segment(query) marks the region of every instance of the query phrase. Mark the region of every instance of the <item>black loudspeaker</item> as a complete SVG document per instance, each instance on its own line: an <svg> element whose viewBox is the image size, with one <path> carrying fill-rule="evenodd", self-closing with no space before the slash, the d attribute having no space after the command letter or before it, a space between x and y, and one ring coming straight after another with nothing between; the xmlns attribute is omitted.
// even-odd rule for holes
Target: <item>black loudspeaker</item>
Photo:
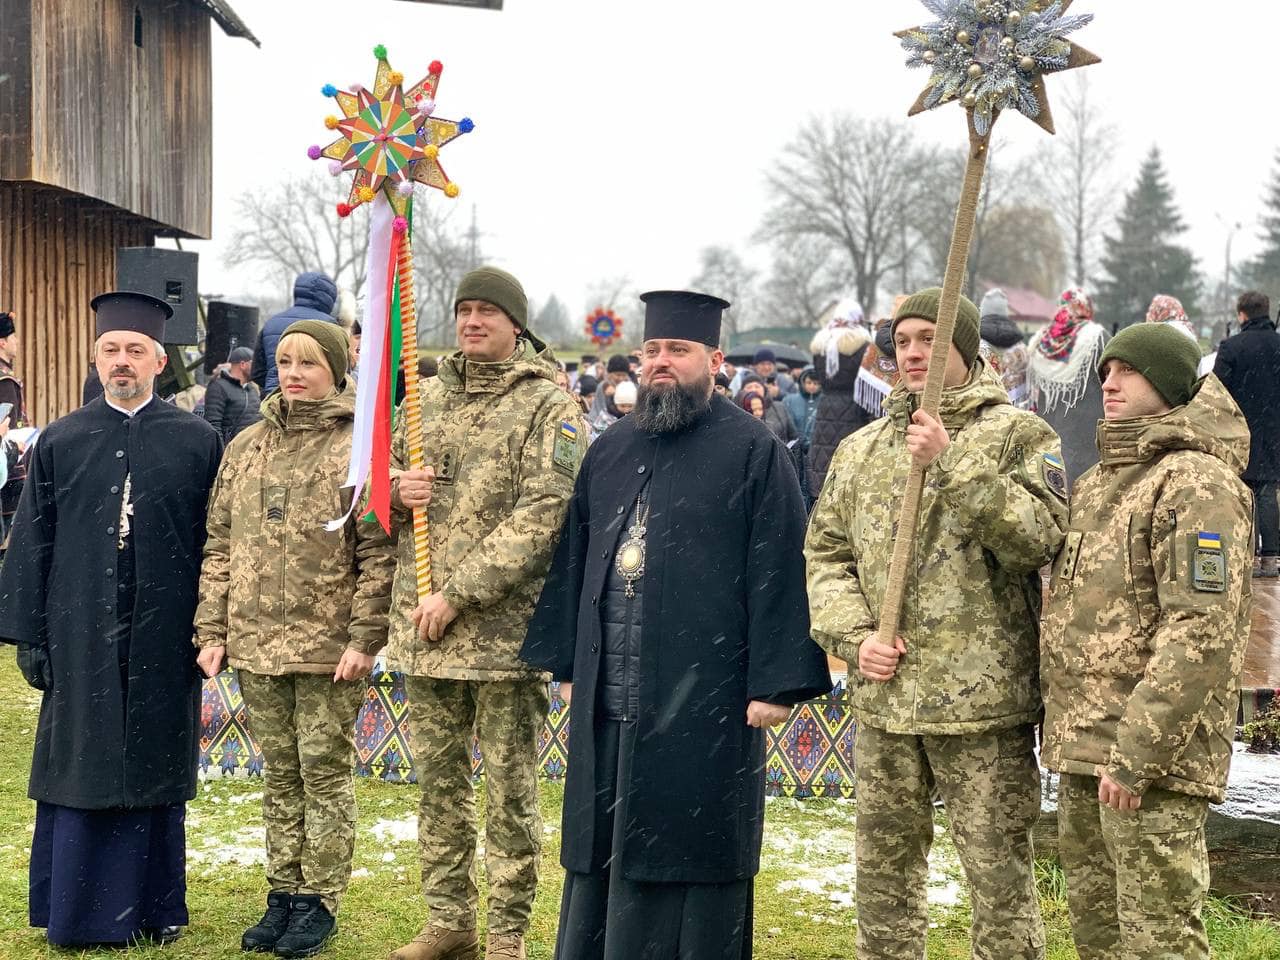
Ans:
<svg viewBox="0 0 1280 960"><path fill-rule="evenodd" d="M259 327L259 311L257 307L216 300L208 302L207 333L204 363L204 372L211 375L217 365L225 363L231 350L239 346L252 349L255 345Z"/></svg>
<svg viewBox="0 0 1280 960"><path fill-rule="evenodd" d="M116 280L117 289L145 293L167 302L175 312L166 324L165 343L177 345L196 345L199 341L197 318L197 299L198 255L193 252L146 247L127 247L117 249Z"/></svg>

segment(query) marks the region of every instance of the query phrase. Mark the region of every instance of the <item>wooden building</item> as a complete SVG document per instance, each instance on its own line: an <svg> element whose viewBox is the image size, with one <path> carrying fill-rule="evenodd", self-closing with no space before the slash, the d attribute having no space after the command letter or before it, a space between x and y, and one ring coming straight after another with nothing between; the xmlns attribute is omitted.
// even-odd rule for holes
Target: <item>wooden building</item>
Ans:
<svg viewBox="0 0 1280 960"><path fill-rule="evenodd" d="M115 287L116 248L152 245L156 237L208 238L211 227L212 167L211 20L231 36L257 41L224 0L0 0L0 309L16 312L20 343L19 374L25 381L29 417L40 426L78 406L93 341L92 296Z"/></svg>

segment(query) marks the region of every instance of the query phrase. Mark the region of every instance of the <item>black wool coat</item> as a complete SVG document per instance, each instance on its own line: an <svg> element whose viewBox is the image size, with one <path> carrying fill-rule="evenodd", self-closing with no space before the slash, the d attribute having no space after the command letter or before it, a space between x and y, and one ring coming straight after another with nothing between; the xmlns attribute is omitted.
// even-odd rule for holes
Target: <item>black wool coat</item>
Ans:
<svg viewBox="0 0 1280 960"><path fill-rule="evenodd" d="M809 451L809 480L814 498L819 494L831 461L838 446L844 438L876 419L855 401L854 396L858 373L866 350L866 345L851 355L840 355L837 373L829 378L825 372L825 356L815 356L815 367L822 375L822 394L815 417Z"/></svg>
<svg viewBox="0 0 1280 960"><path fill-rule="evenodd" d="M1248 483L1268 483L1280 481L1280 335L1271 321L1264 317L1249 320L1236 335L1225 340L1219 348L1213 371L1226 387L1246 418L1251 434L1251 446L1249 464L1241 477Z"/></svg>
<svg viewBox="0 0 1280 960"><path fill-rule="evenodd" d="M746 726L746 709L752 699L787 705L829 692L831 684L825 656L810 638L802 549L806 517L800 489L786 450L764 424L716 394L709 409L686 431L656 437L639 432L632 416L617 422L591 446L582 466L553 563L521 655L528 663L574 683L561 860L567 870L585 874L603 868L610 838L595 838L595 729L601 650L600 602L630 508L647 479L649 511L640 644L639 711L627 798L628 824L619 866L629 880L654 882L721 883L752 877L758 870L764 816L764 731Z"/></svg>
<svg viewBox="0 0 1280 960"><path fill-rule="evenodd" d="M33 800L81 809L158 806L194 798L200 687L192 638L208 499L223 447L214 429L200 418L154 398L131 419L99 398L51 424L37 440L0 579L0 638L47 656L51 684L38 681L43 690L28 793ZM125 478L130 472L136 589L126 679L110 634L117 623L118 528Z"/></svg>

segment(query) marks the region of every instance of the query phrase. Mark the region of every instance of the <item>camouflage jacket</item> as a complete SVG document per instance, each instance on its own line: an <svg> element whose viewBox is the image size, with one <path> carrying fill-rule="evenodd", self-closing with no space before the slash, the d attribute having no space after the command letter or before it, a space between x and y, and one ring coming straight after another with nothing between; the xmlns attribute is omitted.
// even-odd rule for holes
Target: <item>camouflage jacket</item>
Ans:
<svg viewBox="0 0 1280 960"><path fill-rule="evenodd" d="M409 616L417 603L411 518L407 512L397 512L398 560L393 596L389 660L411 675L448 679L499 680L541 676L517 658L553 554L588 437L578 404L555 384L551 353L540 342L521 338L515 359L494 363L475 363L456 353L443 360L437 377L423 382L422 409L425 460L437 474L428 511L433 585L459 613L439 642L420 641ZM393 439L393 470L406 468L406 427L401 417Z"/></svg>
<svg viewBox="0 0 1280 960"><path fill-rule="evenodd" d="M1040 585L1038 570L1056 555L1066 524L1065 482L1057 437L1040 418L1013 408L1000 381L982 362L965 385L944 391L940 414L951 441L927 474L899 630L908 650L892 679L882 684L866 680L857 671L857 646L876 628L887 582L901 499L911 461L905 447L906 427L918 400L899 384L885 401L886 416L843 440L837 450L810 522L805 546L813 636L823 648L850 663L850 697L861 721L898 734L964 734L999 729L1038 720L1041 707L1038 677Z"/></svg>
<svg viewBox="0 0 1280 960"><path fill-rule="evenodd" d="M1043 631L1046 720L1042 760L1048 769L1093 775L1103 772L1137 795L1152 786L1221 801L1226 783L1244 652L1251 627L1252 496L1239 477L1249 457L1250 435L1242 414L1217 378L1210 374L1189 403L1161 416L1103 423L1097 428L1101 463L1082 476L1073 490L1070 531L1055 566Z"/></svg>
<svg viewBox="0 0 1280 960"><path fill-rule="evenodd" d="M351 381L337 397L319 401L296 400L288 405L278 392L262 403L263 419L242 431L227 447L211 497L196 623L196 645L202 647L226 644L229 665L267 675L332 672L345 648L374 654L385 645L395 559L393 543L377 524L352 516L341 529L328 533L326 523L342 516L350 505L351 491L343 488L351 454L355 391Z"/></svg>

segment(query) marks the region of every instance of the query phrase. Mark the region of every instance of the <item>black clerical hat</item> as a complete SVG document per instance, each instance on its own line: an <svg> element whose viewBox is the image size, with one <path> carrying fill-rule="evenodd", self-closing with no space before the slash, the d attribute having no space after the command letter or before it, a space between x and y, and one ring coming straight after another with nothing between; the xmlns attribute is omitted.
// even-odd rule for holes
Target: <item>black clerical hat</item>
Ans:
<svg viewBox="0 0 1280 960"><path fill-rule="evenodd" d="M6 338L12 335L16 332L16 328L14 316L10 312L0 311L0 338Z"/></svg>
<svg viewBox="0 0 1280 960"><path fill-rule="evenodd" d="M697 342L713 347L719 347L722 313L731 306L727 301L711 295L685 291L651 291L640 296L646 307L643 340L662 339L675 339Z"/></svg>
<svg viewBox="0 0 1280 960"><path fill-rule="evenodd" d="M129 291L114 291L97 295L90 303L96 314L96 338L108 332L122 330L143 334L158 342L163 342L166 322L173 314L172 308L162 300L144 293Z"/></svg>

